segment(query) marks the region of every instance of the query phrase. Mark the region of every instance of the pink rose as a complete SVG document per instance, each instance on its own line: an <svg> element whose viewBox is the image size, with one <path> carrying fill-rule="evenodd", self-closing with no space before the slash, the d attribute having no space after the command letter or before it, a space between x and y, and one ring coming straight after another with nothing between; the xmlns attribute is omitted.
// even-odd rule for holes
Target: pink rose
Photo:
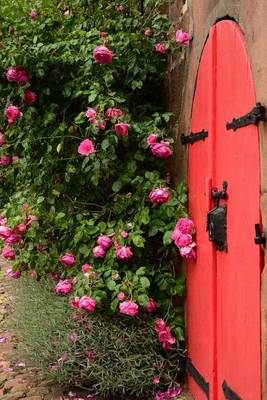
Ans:
<svg viewBox="0 0 267 400"><path fill-rule="evenodd" d="M109 249L111 247L112 243L112 239L109 237L105 235L101 234L98 238L97 241L97 245L102 247L105 250Z"/></svg>
<svg viewBox="0 0 267 400"><path fill-rule="evenodd" d="M80 144L78 148L78 153L82 155L88 156L90 154L95 153L96 150L95 149L94 145L92 141L88 139L84 139Z"/></svg>
<svg viewBox="0 0 267 400"><path fill-rule="evenodd" d="M29 271L28 274L29 277L34 278L36 277L36 271L32 270L33 271Z"/></svg>
<svg viewBox="0 0 267 400"><path fill-rule="evenodd" d="M2 252L2 256L6 259L10 260L14 260L16 256L15 250L12 248L7 246L3 248Z"/></svg>
<svg viewBox="0 0 267 400"><path fill-rule="evenodd" d="M80 298L78 297L74 297L76 298L69 299L69 305L73 308L79 308L79 304Z"/></svg>
<svg viewBox="0 0 267 400"><path fill-rule="evenodd" d="M133 255L133 254L130 247L124 246L118 246L116 249L116 258L119 260L126 260L126 261L130 259Z"/></svg>
<svg viewBox="0 0 267 400"><path fill-rule="evenodd" d="M158 143L152 143L150 147L153 154L158 157L161 158L168 158L173 152L171 148L169 143L165 141L162 141Z"/></svg>
<svg viewBox="0 0 267 400"><path fill-rule="evenodd" d="M177 42L183 45L188 45L190 41L190 34L188 32L184 32L181 30L177 30L176 32L175 39L176 37L176 42Z"/></svg>
<svg viewBox="0 0 267 400"><path fill-rule="evenodd" d="M115 130L117 135L120 136L128 136L129 125L125 123L116 123L115 126Z"/></svg>
<svg viewBox="0 0 267 400"><path fill-rule="evenodd" d="M6 269L6 276L13 279L17 279L20 278L21 274L21 271L17 270L18 271L13 271L13 267L11 266L7 266Z"/></svg>
<svg viewBox="0 0 267 400"><path fill-rule="evenodd" d="M157 43L155 46L155 50L160 53L163 54L165 54L167 50L164 44L162 43Z"/></svg>
<svg viewBox="0 0 267 400"><path fill-rule="evenodd" d="M32 104L36 103L37 99L37 94L34 92L28 89L25 89L24 92L24 96L23 100L25 104Z"/></svg>
<svg viewBox="0 0 267 400"><path fill-rule="evenodd" d="M29 79L29 74L24 70L20 70L18 67L17 71L17 75L16 82L20 85L24 85L29 82L30 78Z"/></svg>
<svg viewBox="0 0 267 400"><path fill-rule="evenodd" d="M150 28L147 28L144 33L146 35L144 36L151 37L152 36L152 32Z"/></svg>
<svg viewBox="0 0 267 400"><path fill-rule="evenodd" d="M157 307L157 303L156 302L153 298L149 298L148 305L145 307L144 308L145 311L150 313L156 311Z"/></svg>
<svg viewBox="0 0 267 400"><path fill-rule="evenodd" d="M152 381L152 382L154 385L159 384L160 380L160 376L155 376L157 375L153 376Z"/></svg>
<svg viewBox="0 0 267 400"><path fill-rule="evenodd" d="M167 398L171 399L175 399L180 396L181 392L182 394L183 389L182 387L178 387L176 388L172 388L170 389L166 392Z"/></svg>
<svg viewBox="0 0 267 400"><path fill-rule="evenodd" d="M122 110L117 108L108 108L105 113L105 118L108 120L115 117L119 117L118 118L123 116L124 114Z"/></svg>
<svg viewBox="0 0 267 400"><path fill-rule="evenodd" d="M104 258L106 254L106 249L101 246L97 246L93 248L93 253L94 257L99 258Z"/></svg>
<svg viewBox="0 0 267 400"><path fill-rule="evenodd" d="M157 142L157 137L159 137L155 134L150 134L147 139L147 144L150 145L151 145Z"/></svg>
<svg viewBox="0 0 267 400"><path fill-rule="evenodd" d="M11 67L9 68L8 69L8 70L6 74L6 78L9 82L13 82L17 80L18 72L17 68Z"/></svg>
<svg viewBox="0 0 267 400"><path fill-rule="evenodd" d="M167 188L158 188L152 190L149 195L149 198L152 203L164 203L168 202L171 196Z"/></svg>
<svg viewBox="0 0 267 400"><path fill-rule="evenodd" d="M36 19L38 16L37 12L34 10L30 10L32 11L28 14L32 19Z"/></svg>
<svg viewBox="0 0 267 400"><path fill-rule="evenodd" d="M177 223L176 225L176 229L177 229L184 234L192 234L192 233L194 226L194 225L193 221L188 218L180 218Z"/></svg>
<svg viewBox="0 0 267 400"><path fill-rule="evenodd" d="M23 114L19 109L18 107L11 105L5 109L5 115L8 120L8 124L12 124L17 120L23 116Z"/></svg>
<svg viewBox="0 0 267 400"><path fill-rule="evenodd" d="M106 32L100 31L99 33L99 37L104 38L102 37L106 37Z"/></svg>
<svg viewBox="0 0 267 400"><path fill-rule="evenodd" d="M4 144L5 146L5 142L6 143L4 139L5 135L4 133L0 131L0 146L1 148Z"/></svg>
<svg viewBox="0 0 267 400"><path fill-rule="evenodd" d="M155 325L154 327L156 332L158 333L166 328L166 324L164 320L160 319L158 319L157 321L156 319Z"/></svg>
<svg viewBox="0 0 267 400"><path fill-rule="evenodd" d="M187 259L195 259L196 257L196 253L192 245L195 245L195 243L192 243L191 245L179 248L180 253L182 257L185 257Z"/></svg>
<svg viewBox="0 0 267 400"><path fill-rule="evenodd" d="M38 217L30 214L26 217L26 221L25 222L27 226L31 226L31 223L35 221L38 221Z"/></svg>
<svg viewBox="0 0 267 400"><path fill-rule="evenodd" d="M71 266L75 264L76 260L75 256L71 253L65 253L59 260L62 265L67 267Z"/></svg>
<svg viewBox="0 0 267 400"><path fill-rule="evenodd" d="M128 300L130 301L125 301L120 304L119 307L119 311L122 315L123 314L135 317L136 316L138 315L138 305L132 301Z"/></svg>
<svg viewBox="0 0 267 400"><path fill-rule="evenodd" d="M92 265L88 264L86 264L82 265L82 269L81 267L83 273L86 274L84 273L88 273L88 271L89 271L93 268Z"/></svg>
<svg viewBox="0 0 267 400"><path fill-rule="evenodd" d="M0 158L0 164L4 166L7 166L11 164L11 157L6 155L1 155Z"/></svg>
<svg viewBox="0 0 267 400"><path fill-rule="evenodd" d="M89 296L82 296L79 301L79 308L85 309L86 311L93 312L95 311L96 304L96 300Z"/></svg>
<svg viewBox="0 0 267 400"><path fill-rule="evenodd" d="M101 121L97 123L97 125L98 129L103 130L105 130L106 126L106 121Z"/></svg>
<svg viewBox="0 0 267 400"><path fill-rule="evenodd" d="M113 53L105 46L101 45L102 46L97 46L93 51L93 56L94 60L98 63L104 64L108 64L112 62Z"/></svg>
<svg viewBox="0 0 267 400"><path fill-rule="evenodd" d="M125 294L126 293L120 292L117 297L119 297L117 298L121 301L124 301L126 297Z"/></svg>
<svg viewBox="0 0 267 400"><path fill-rule="evenodd" d="M12 235L12 233L13 233L11 229L6 226L2 225L0 227L0 236L4 239L5 239Z"/></svg>
<svg viewBox="0 0 267 400"><path fill-rule="evenodd" d="M120 233L121 237L126 238L130 235L125 231L124 230L120 231Z"/></svg>
<svg viewBox="0 0 267 400"><path fill-rule="evenodd" d="M165 342L169 344L173 344L176 343L176 339L172 336L171 331L172 330L168 327L164 328L166 329L160 331L158 334L159 340L161 343Z"/></svg>
<svg viewBox="0 0 267 400"><path fill-rule="evenodd" d="M57 361L59 362L63 362L62 363L66 361L67 361L67 360L69 356L67 352L64 352L61 356Z"/></svg>
<svg viewBox="0 0 267 400"><path fill-rule="evenodd" d="M19 161L19 157L15 155L16 156L12 156L12 163L17 163Z"/></svg>
<svg viewBox="0 0 267 400"><path fill-rule="evenodd" d="M86 117L90 118L88 119L92 118L95 118L97 114L95 110L93 108L89 107L86 112Z"/></svg>
<svg viewBox="0 0 267 400"><path fill-rule="evenodd" d="M3 225L1 226L6 226L7 224L7 218L3 216L0 216L0 226Z"/></svg>
<svg viewBox="0 0 267 400"><path fill-rule="evenodd" d="M11 234L9 237L4 239L4 242L7 244L14 244L18 243L21 239L21 236L15 234Z"/></svg>
<svg viewBox="0 0 267 400"><path fill-rule="evenodd" d="M24 224L19 224L19 226L18 224L16 228L15 228L18 233L22 234L26 232L27 228L28 227Z"/></svg>
<svg viewBox="0 0 267 400"><path fill-rule="evenodd" d="M72 292L72 283L67 279L63 280L60 280L55 287L55 291L59 294L68 294Z"/></svg>
<svg viewBox="0 0 267 400"><path fill-rule="evenodd" d="M175 245L178 247L182 247L187 246L191 243L192 243L192 236L188 234L184 234L180 233L179 237L178 235L175 241Z"/></svg>

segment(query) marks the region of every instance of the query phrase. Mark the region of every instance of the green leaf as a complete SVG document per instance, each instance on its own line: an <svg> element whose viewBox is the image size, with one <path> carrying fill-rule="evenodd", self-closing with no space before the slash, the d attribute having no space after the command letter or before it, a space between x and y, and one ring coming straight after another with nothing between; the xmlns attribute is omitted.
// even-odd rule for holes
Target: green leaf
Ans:
<svg viewBox="0 0 267 400"><path fill-rule="evenodd" d="M150 282L148 278L143 276L140 278L140 281L142 288L146 289L150 287Z"/></svg>
<svg viewBox="0 0 267 400"><path fill-rule="evenodd" d="M116 287L116 282L112 280L107 280L106 283L107 287L110 291L114 291L114 290Z"/></svg>
<svg viewBox="0 0 267 400"><path fill-rule="evenodd" d="M122 187L122 185L121 181L117 180L119 181L115 181L112 186L112 188L113 192L118 193Z"/></svg>
<svg viewBox="0 0 267 400"><path fill-rule="evenodd" d="M130 236L135 246L140 247L144 247L145 239L141 236L137 234L133 234Z"/></svg>
<svg viewBox="0 0 267 400"><path fill-rule="evenodd" d="M149 297L147 295L143 294L142 294L138 296L138 299L137 299L140 306L145 307L147 306L149 301Z"/></svg>
<svg viewBox="0 0 267 400"><path fill-rule="evenodd" d="M144 208L141 212L139 218L139 219L141 223L142 224L147 225L149 223L150 219L149 212L149 208Z"/></svg>
<svg viewBox="0 0 267 400"><path fill-rule="evenodd" d="M166 231L164 234L163 239L163 243L164 245L168 245L172 243L172 241L171 237L172 231Z"/></svg>
<svg viewBox="0 0 267 400"><path fill-rule="evenodd" d="M145 274L146 272L146 267L142 267L138 268L138 270L134 273L138 276L141 276Z"/></svg>

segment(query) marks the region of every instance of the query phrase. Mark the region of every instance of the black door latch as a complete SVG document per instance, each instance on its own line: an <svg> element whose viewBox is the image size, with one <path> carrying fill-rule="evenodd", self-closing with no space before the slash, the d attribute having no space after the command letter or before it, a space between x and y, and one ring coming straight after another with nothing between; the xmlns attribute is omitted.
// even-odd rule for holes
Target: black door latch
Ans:
<svg viewBox="0 0 267 400"><path fill-rule="evenodd" d="M266 243L266 238L265 234L261 231L260 224L255 224L255 240L254 238L255 244L260 245L265 245Z"/></svg>
<svg viewBox="0 0 267 400"><path fill-rule="evenodd" d="M226 222L227 210L226 204L220 205L220 199L228 199L227 190L228 183L224 180L222 189L223 190L219 192L217 188L211 188L211 197L216 203L216 207L208 212L207 217L207 228L209 240L214 242L217 250L223 251L227 251L227 242L226 240L227 236L227 232L226 228L227 228Z"/></svg>

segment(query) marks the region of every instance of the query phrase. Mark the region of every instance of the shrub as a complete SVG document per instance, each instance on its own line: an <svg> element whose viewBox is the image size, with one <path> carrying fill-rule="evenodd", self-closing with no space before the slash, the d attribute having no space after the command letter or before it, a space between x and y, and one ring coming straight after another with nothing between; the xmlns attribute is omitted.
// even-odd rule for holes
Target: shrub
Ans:
<svg viewBox="0 0 267 400"><path fill-rule="evenodd" d="M113 394L119 397L126 393L131 394L148 394L152 392L152 377L160 370L164 379L164 375L174 371L179 374L178 352L177 348L172 351L176 354L174 366L168 360L168 368L166 364L166 360L155 337L155 332L147 322L137 319L120 318L101 314L89 315L80 311L72 312L65 297L59 297L51 290L52 282L44 279L38 283L33 280L22 278L14 285L14 294L12 320L12 325L22 340L25 349L25 353L35 365L39 367L44 377L54 379L64 386L75 385L94 389L99 393L105 395Z"/></svg>

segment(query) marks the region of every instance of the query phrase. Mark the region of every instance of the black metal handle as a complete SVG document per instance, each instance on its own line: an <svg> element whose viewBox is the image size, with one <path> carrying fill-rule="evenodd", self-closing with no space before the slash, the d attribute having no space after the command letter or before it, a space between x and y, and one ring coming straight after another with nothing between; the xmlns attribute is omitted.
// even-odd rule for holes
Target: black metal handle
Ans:
<svg viewBox="0 0 267 400"><path fill-rule="evenodd" d="M265 234L261 231L260 224L255 224L255 240L254 238L255 244L260 245L265 245L266 243L266 238Z"/></svg>

